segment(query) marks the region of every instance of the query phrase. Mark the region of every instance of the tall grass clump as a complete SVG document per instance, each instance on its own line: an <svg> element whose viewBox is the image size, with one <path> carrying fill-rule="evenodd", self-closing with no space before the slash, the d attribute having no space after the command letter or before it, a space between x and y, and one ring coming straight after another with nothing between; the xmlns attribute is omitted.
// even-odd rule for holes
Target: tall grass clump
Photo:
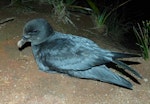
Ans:
<svg viewBox="0 0 150 104"><path fill-rule="evenodd" d="M120 15L120 12L118 15L118 9L125 5L126 4L132 0L128 0L124 2L120 3L119 1L117 2L113 5L107 6L103 5L103 7L99 7L91 0L86 0L90 7L92 8L93 12L92 17L94 17L93 20L97 30L104 35L110 34L115 40L122 41L123 38L121 37L125 34L124 33L128 32L129 27L128 26L127 27L128 23L123 23L124 18Z"/></svg>
<svg viewBox="0 0 150 104"><path fill-rule="evenodd" d="M137 23L137 27L133 26L133 30L137 39L138 44L137 42L137 44L140 48L141 52L142 50L142 55L145 60L149 59L150 57L149 49L150 43L150 33L149 35L150 31L150 20L145 20L147 21L142 21L142 22L141 26L140 23Z"/></svg>
<svg viewBox="0 0 150 104"><path fill-rule="evenodd" d="M48 0L48 3L53 6L53 10L54 16L58 17L57 18L57 21L61 21L66 24L66 23L70 23L71 24L75 27L75 26L71 19L70 18L70 14L68 10L67 11L67 6L68 5L72 5L71 4L73 1L72 2L69 0L67 2L67 5L64 3L64 1L62 0Z"/></svg>
<svg viewBox="0 0 150 104"><path fill-rule="evenodd" d="M97 7L95 3L91 0L86 0L90 7L92 8L94 16L95 16L95 20L97 21L95 21L97 26L99 27L106 24L107 21L114 12L118 9L126 4L130 1L132 0L128 0L122 3L118 4L112 8L107 7L100 9Z"/></svg>
<svg viewBox="0 0 150 104"><path fill-rule="evenodd" d="M114 13L110 16L105 24L106 24L107 28L107 33L112 39L117 41L121 43L125 41L125 38L127 38L125 35L129 32L132 27L131 23L132 25L132 23L128 21L126 23L125 20L126 22L125 18L119 15L115 12L116 13Z"/></svg>

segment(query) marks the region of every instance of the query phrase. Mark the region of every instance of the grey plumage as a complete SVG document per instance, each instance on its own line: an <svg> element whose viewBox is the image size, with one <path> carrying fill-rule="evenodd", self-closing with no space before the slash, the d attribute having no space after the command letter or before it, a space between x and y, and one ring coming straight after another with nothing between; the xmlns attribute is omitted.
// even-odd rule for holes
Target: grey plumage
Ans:
<svg viewBox="0 0 150 104"><path fill-rule="evenodd" d="M34 19L30 21L25 25L24 30L23 38L19 41L18 42L18 47L22 47L26 42L31 42L31 45L34 57L40 70L47 72L55 72L67 74L74 77L81 78L97 80L109 83L114 84L131 89L132 89L132 84L124 78L116 74L109 69L107 68L105 64L111 62L116 64L120 66L124 69L128 70L137 76L137 77L142 78L140 74L135 70L124 63L116 59L120 58L139 57L139 55L130 54L124 53L112 52L101 48L95 43L93 41L86 38L73 35L69 34L65 34L58 32L54 31L53 29L48 22L44 19L39 18L41 19Z"/></svg>

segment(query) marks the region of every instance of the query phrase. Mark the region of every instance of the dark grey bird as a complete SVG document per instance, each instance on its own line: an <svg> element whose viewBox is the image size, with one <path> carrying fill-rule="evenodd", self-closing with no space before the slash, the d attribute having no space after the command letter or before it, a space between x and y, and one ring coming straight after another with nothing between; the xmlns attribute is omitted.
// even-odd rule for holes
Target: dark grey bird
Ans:
<svg viewBox="0 0 150 104"><path fill-rule="evenodd" d="M130 67L126 64L116 59L120 58L139 57L139 55L125 53L113 52L101 48L95 43L92 40L82 37L69 34L66 34L54 31L50 24L49 24L47 20L41 18L37 18L29 21L25 24L24 28L23 32L24 31L22 39L17 43L18 47L20 48L27 42L31 42L31 45L34 57L39 68L41 70L45 72L59 73L63 73L74 77L86 79L90 79L104 82L120 86L125 88L132 89L132 85L129 81L117 74L110 70L106 65L106 63L110 63L111 62L116 64L120 66L125 70L126 69L133 73L135 75L140 78L142 78L140 74L137 71Z"/></svg>

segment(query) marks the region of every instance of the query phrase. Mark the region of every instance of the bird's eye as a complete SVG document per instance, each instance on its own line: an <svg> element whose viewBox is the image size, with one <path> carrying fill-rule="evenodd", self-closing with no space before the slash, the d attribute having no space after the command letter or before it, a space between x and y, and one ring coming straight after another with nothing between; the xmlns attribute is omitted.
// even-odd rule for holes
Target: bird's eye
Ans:
<svg viewBox="0 0 150 104"><path fill-rule="evenodd" d="M27 32L29 35L33 35L38 33L38 30L31 30Z"/></svg>
<svg viewBox="0 0 150 104"><path fill-rule="evenodd" d="M34 30L31 32L37 33L38 31L39 30Z"/></svg>

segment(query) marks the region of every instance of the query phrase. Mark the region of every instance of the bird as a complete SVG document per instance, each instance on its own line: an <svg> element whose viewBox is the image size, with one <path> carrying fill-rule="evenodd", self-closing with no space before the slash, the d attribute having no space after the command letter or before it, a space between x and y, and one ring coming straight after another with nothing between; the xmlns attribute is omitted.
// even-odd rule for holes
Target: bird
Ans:
<svg viewBox="0 0 150 104"><path fill-rule="evenodd" d="M142 79L142 77L137 71L118 59L121 58L140 57L140 55L136 54L117 52L110 51L102 48L93 41L85 37L75 35L71 34L66 34L61 32L55 31L47 20L43 18L35 18L30 20L24 25L22 38L17 42L17 45L19 49L23 47L27 42L31 43L31 47L34 58L38 66L39 70L49 73L56 73L63 74L81 79L86 79L98 81L115 85L121 87L133 90L133 84L129 81L127 79L108 68L106 64L111 63L113 63L121 67L124 71L128 70L129 71L137 77Z"/></svg>

